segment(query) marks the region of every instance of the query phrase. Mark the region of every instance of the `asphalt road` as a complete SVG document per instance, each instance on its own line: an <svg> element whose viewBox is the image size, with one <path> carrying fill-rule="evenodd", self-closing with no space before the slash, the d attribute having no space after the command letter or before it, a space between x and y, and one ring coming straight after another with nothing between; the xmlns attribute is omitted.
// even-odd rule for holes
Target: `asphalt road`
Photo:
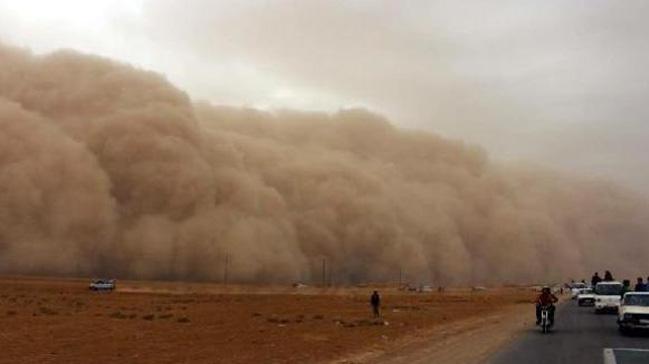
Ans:
<svg viewBox="0 0 649 364"><path fill-rule="evenodd" d="M616 314L596 315L592 307L578 307L574 301L562 303L556 313L555 326L550 334L542 334L539 328L533 328L522 337L503 349L492 357L491 363L495 364L540 363L571 363L604 363L604 349L611 348L649 349L649 333L640 333L629 336L623 336L618 331L616 321ZM637 351L609 350L606 354L609 358L608 363L626 364L649 363L649 352ZM611 355L618 359L610 362ZM532 306L529 314L534 315Z"/></svg>

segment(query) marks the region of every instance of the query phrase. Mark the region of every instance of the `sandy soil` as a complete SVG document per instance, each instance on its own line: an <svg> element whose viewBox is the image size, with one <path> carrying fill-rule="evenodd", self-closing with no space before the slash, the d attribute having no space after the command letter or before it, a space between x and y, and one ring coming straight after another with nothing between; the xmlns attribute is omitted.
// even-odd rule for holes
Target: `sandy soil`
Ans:
<svg viewBox="0 0 649 364"><path fill-rule="evenodd" d="M376 363L391 364L425 364L432 363L475 364L488 362L489 358L498 350L515 339L521 334L533 326L533 312L529 305L507 305L493 312L486 312L481 316L468 318L451 322L399 338L395 344L386 348L357 354L338 360L338 364Z"/></svg>
<svg viewBox="0 0 649 364"><path fill-rule="evenodd" d="M506 335L495 336L474 329L504 324L503 315L530 310L527 304L535 293L523 288L503 288L477 292L453 290L442 293L410 293L384 287L379 289L383 296L384 321L371 319L367 299L373 287L334 289L239 286L224 287L214 284L147 282L120 282L118 291L111 293L90 293L84 280L28 278L1 278L0 283L0 363L201 363L368 362L415 362L432 354L441 355L455 344L457 352L467 351L460 337L473 333L485 339L483 354L506 339ZM440 353L433 353L431 347L438 347ZM516 328L509 328L510 335Z"/></svg>

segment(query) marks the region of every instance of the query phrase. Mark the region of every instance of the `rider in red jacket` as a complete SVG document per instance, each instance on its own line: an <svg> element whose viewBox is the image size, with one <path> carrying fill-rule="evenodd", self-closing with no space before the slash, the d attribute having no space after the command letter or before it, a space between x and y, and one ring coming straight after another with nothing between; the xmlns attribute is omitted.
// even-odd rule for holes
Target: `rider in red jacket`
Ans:
<svg viewBox="0 0 649 364"><path fill-rule="evenodd" d="M554 323L554 316L555 308L554 303L558 302L558 298L552 294L549 287L544 287L541 294L538 296L536 304L536 316L537 320L536 323L538 326L541 322L541 309L544 305L548 307L549 319L549 323L551 327Z"/></svg>

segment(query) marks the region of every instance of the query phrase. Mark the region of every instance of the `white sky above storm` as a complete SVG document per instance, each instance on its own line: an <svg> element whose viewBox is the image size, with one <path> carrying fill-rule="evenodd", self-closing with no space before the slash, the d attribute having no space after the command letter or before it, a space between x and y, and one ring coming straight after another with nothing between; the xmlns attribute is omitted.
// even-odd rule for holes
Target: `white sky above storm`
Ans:
<svg viewBox="0 0 649 364"><path fill-rule="evenodd" d="M71 48L116 59L165 74L169 80L196 98L220 104L333 111L348 107L365 107L383 114L401 127L423 129L484 146L496 160L525 160L613 180L647 193L649 134L649 2L629 0L445 1L321 1L105 0L0 0L0 41L42 53L61 48Z"/></svg>

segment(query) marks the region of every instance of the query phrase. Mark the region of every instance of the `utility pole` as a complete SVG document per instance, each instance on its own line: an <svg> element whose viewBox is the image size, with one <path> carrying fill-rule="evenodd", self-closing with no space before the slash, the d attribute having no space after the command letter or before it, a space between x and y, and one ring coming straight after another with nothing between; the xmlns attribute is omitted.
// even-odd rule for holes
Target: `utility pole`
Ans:
<svg viewBox="0 0 649 364"><path fill-rule="evenodd" d="M226 285L228 284L228 278L229 260L229 253L226 252L225 257L224 276L223 281L225 286Z"/></svg>
<svg viewBox="0 0 649 364"><path fill-rule="evenodd" d="M326 285L326 258L323 258L322 261L322 286L325 287Z"/></svg>
<svg viewBox="0 0 649 364"><path fill-rule="evenodd" d="M402 268L400 265L399 270L399 284L398 288L401 289L402 287L402 279L403 271L402 273Z"/></svg>
<svg viewBox="0 0 649 364"><path fill-rule="evenodd" d="M327 281L327 286L330 287L332 286L332 264L330 263L328 268Z"/></svg>

